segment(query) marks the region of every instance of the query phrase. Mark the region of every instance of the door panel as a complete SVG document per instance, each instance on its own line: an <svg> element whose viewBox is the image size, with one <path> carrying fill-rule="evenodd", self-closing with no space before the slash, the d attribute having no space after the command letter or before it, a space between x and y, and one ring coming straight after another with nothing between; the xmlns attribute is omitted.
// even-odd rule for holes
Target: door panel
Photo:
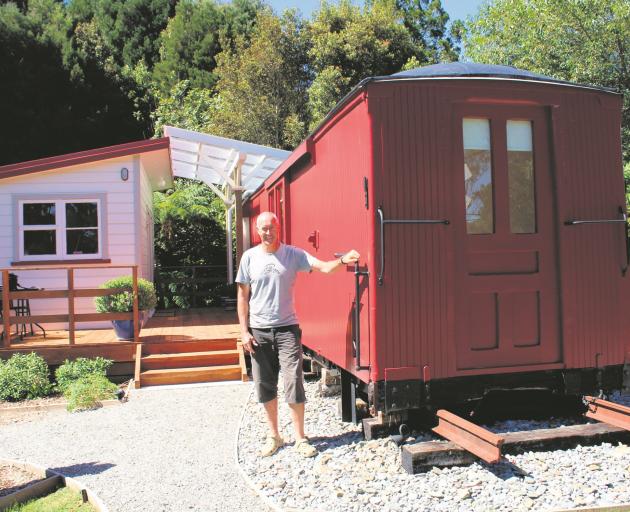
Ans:
<svg viewBox="0 0 630 512"><path fill-rule="evenodd" d="M544 109L485 105L467 106L455 108L453 133L456 151L452 176L456 210L453 226L456 231L456 263L457 287L455 291L457 369L492 368L559 362L561 356L553 195L548 138L549 134L547 117Z"/></svg>

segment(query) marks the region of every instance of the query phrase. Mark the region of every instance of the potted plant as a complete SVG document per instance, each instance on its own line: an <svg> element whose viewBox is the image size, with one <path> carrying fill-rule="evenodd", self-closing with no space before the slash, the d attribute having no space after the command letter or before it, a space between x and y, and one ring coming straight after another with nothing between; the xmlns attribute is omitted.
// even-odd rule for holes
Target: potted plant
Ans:
<svg viewBox="0 0 630 512"><path fill-rule="evenodd" d="M107 289L120 288L125 290L120 293L96 297L94 300L97 312L102 313L114 313L119 312L124 313L133 311L133 281L131 276L124 276L112 279L102 284L101 287ZM138 277L138 308L140 312L145 312L154 308L157 303L157 299L153 283ZM134 331L133 320L113 320L112 322L118 339L123 340L132 340ZM143 325L141 321L139 328Z"/></svg>

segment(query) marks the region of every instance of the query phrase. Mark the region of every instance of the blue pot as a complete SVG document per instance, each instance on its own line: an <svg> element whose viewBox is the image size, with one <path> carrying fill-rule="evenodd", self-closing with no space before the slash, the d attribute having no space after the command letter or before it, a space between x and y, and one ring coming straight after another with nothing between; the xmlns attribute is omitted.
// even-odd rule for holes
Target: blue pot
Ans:
<svg viewBox="0 0 630 512"><path fill-rule="evenodd" d="M119 340L123 340L127 341L129 340L133 340L134 336L134 327L133 320L112 320L112 322L116 335Z"/></svg>

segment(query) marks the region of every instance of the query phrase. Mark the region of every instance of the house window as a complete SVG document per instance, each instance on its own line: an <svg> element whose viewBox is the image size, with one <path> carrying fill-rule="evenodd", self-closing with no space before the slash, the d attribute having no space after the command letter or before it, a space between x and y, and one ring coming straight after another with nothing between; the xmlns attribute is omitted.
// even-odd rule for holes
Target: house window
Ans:
<svg viewBox="0 0 630 512"><path fill-rule="evenodd" d="M56 259L66 260L73 259L90 259L102 257L101 199L64 199L47 201L41 200L22 200L18 202L19 222L19 260Z"/></svg>

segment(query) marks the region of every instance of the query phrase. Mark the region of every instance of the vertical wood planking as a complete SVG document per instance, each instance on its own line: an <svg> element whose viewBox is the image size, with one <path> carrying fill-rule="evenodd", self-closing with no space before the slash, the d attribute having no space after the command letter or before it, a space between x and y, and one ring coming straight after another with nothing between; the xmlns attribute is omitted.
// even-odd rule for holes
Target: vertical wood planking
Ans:
<svg viewBox="0 0 630 512"><path fill-rule="evenodd" d="M3 321L4 335L3 340L4 348L10 348L11 342L10 319L9 285L9 270L3 270L2 275L2 305Z"/></svg>
<svg viewBox="0 0 630 512"><path fill-rule="evenodd" d="M139 308L138 287L138 266L134 265L132 268L133 292L133 318L134 338L134 342L139 343L139 313L138 306Z"/></svg>
<svg viewBox="0 0 630 512"><path fill-rule="evenodd" d="M75 340L75 309L74 282L74 268L68 268L67 271L68 300L68 328L69 344L74 346Z"/></svg>

